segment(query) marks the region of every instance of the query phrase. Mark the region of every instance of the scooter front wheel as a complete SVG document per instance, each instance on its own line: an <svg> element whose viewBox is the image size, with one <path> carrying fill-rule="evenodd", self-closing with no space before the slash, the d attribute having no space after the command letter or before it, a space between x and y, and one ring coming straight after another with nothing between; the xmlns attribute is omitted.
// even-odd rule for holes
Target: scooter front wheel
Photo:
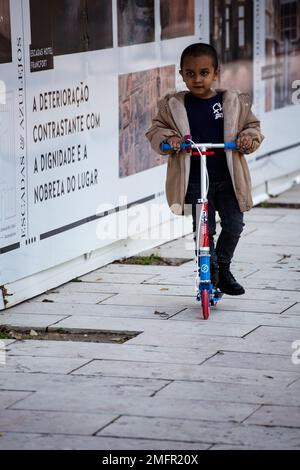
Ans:
<svg viewBox="0 0 300 470"><path fill-rule="evenodd" d="M202 312L204 320L208 320L210 313L210 308L209 291L205 289L203 291L202 289L201 296Z"/></svg>

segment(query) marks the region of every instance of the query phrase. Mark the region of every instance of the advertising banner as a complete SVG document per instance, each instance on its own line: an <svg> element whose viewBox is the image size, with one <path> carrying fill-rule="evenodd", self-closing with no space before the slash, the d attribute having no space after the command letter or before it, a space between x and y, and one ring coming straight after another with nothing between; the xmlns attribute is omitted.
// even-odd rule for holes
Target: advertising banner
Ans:
<svg viewBox="0 0 300 470"><path fill-rule="evenodd" d="M210 41L216 48L222 61L222 83L224 87L235 88L251 94L254 105L254 109L262 121L263 132L266 137L263 145L257 154L248 157L254 188L262 184L292 173L299 170L299 161L300 143L296 123L299 119L300 107L295 105L300 104L300 80L300 0L268 0L240 1L210 0Z"/></svg>
<svg viewBox="0 0 300 470"><path fill-rule="evenodd" d="M154 153L144 136L155 114L158 99L171 90L184 88L178 71L181 52L189 44L199 41L210 42L216 47L221 61L221 86L239 89L251 93L255 109L262 121L266 140L259 152L249 158L254 187L273 179L300 170L298 123L300 115L297 97L300 65L300 1L266 0L260 1L186 0L0 0L0 278L5 306L26 298L26 287L21 297L17 295L16 281L25 280L40 273L47 279L47 272L86 254L104 251L121 240L126 247L126 240L173 219L165 203L164 186L167 159ZM137 208L147 207L152 203L159 205L160 217L137 218ZM43 286L35 288L34 293L44 290L48 283L43 281ZM116 232L110 230L119 220ZM55 284L52 271L50 286ZM92 269L87 261L85 271ZM77 276L76 267L71 276Z"/></svg>

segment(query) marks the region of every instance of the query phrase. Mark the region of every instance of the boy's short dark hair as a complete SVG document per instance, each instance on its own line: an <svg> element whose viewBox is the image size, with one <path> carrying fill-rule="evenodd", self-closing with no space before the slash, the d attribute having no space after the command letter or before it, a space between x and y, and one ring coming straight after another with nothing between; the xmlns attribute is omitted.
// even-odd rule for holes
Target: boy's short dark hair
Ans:
<svg viewBox="0 0 300 470"><path fill-rule="evenodd" d="M184 64L184 60L188 57L208 56L212 58L212 62L215 70L219 69L219 65L218 56L215 48L209 44L203 43L196 43L189 45L187 48L186 47L182 53L180 63L180 68L182 69Z"/></svg>

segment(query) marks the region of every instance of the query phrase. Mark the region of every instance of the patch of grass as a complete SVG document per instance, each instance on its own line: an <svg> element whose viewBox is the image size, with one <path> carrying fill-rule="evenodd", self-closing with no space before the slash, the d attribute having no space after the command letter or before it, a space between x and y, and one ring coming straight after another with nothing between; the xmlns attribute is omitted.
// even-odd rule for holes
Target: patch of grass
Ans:
<svg viewBox="0 0 300 470"><path fill-rule="evenodd" d="M187 259L177 258L164 258L160 256L153 254L149 255L151 256L135 256L115 261L114 264L120 264L143 265L148 265L169 266L178 266L187 262L191 260Z"/></svg>
<svg viewBox="0 0 300 470"><path fill-rule="evenodd" d="M154 254L149 255L151 256L132 257L131 259L132 263L134 260L135 264L148 265L152 265L161 264L163 261L162 257L158 256Z"/></svg>
<svg viewBox="0 0 300 470"><path fill-rule="evenodd" d="M0 326L0 339L21 339L19 334L15 331L14 331L5 325L1 325L3 326Z"/></svg>
<svg viewBox="0 0 300 470"><path fill-rule="evenodd" d="M280 202L276 203L277 202L271 203L266 201L257 205L256 207L260 208L264 208L273 209L278 208L295 209L299 209L300 207L300 203L284 203L286 202L278 203Z"/></svg>
<svg viewBox="0 0 300 470"><path fill-rule="evenodd" d="M276 208L276 206L279 207L275 204L272 204L267 202L263 202L259 204L255 207L264 208Z"/></svg>
<svg viewBox="0 0 300 470"><path fill-rule="evenodd" d="M6 339L10 339L11 337L8 331L2 327L0 329L0 340Z"/></svg>

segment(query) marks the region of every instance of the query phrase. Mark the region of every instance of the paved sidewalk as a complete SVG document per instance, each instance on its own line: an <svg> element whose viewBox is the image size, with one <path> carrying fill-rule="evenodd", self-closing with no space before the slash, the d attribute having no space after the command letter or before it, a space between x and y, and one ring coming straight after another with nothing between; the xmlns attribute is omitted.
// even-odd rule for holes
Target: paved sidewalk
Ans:
<svg viewBox="0 0 300 470"><path fill-rule="evenodd" d="M271 208L256 208L246 215L246 227L236 254L233 272L246 289L246 295L235 298L227 296L212 312L210 321L203 321L194 296L194 264L191 260L177 267L112 264L82 277L80 282L72 282L0 314L0 323L31 328L88 329L141 332L138 336L122 344L110 344L45 341L7 341L6 365L0 365L0 449L196 449L300 449L300 363L300 354L291 346L296 340L300 350L300 210L276 206ZM167 257L192 257L184 248L190 237L186 237L153 250ZM292 189L294 203L300 203L300 186Z"/></svg>

